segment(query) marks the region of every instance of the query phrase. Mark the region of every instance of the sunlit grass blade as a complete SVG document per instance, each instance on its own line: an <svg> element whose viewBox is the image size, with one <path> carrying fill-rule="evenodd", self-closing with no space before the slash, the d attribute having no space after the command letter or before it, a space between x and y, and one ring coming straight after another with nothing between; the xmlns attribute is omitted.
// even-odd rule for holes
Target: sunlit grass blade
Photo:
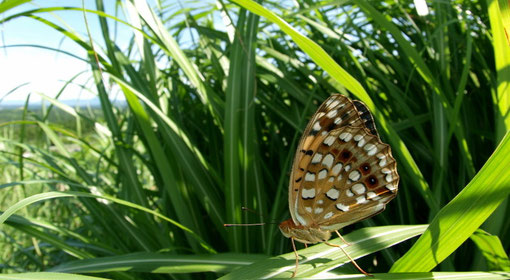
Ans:
<svg viewBox="0 0 510 280"><path fill-rule="evenodd" d="M400 273L393 273L381 274L375 273L373 277L369 278L375 280L379 279L396 280L402 279L411 280L440 280L444 279L465 280L501 280L510 278L510 273L502 271L496 271L494 272L434 272ZM336 275L332 273L322 273L308 279L351 279L355 280L360 279L360 275Z"/></svg>
<svg viewBox="0 0 510 280"><path fill-rule="evenodd" d="M354 259L356 259L399 243L420 234L426 229L426 225L419 225L415 226L391 226L368 228L364 228L343 236L351 245L347 246L338 238L330 241L332 244L343 245L348 254ZM300 261L297 277L310 277L323 271L330 270L350 261L339 248L329 246L325 244L319 244L299 251ZM290 277L295 267L295 254L293 252L260 261L226 275L220 279L265 279L279 277Z"/></svg>
<svg viewBox="0 0 510 280"><path fill-rule="evenodd" d="M449 203L435 217L427 230L406 254L393 265L391 272L428 272L441 262L461 245L492 213L498 206L510 193L510 173L508 172L510 148L510 133L507 133L496 150L483 167L468 185Z"/></svg>
<svg viewBox="0 0 510 280"><path fill-rule="evenodd" d="M91 273L123 271L159 273L171 273L175 274L186 273L211 272L226 273L243 266L246 266L266 258L266 256L258 255L236 254L230 253L207 255L180 255L160 253L154 253L144 252L91 259L72 261L52 268L48 271L58 272L75 273Z"/></svg>
<svg viewBox="0 0 510 280"><path fill-rule="evenodd" d="M497 270L510 271L510 261L507 254L504 249L502 245L501 240L496 236L490 234L482 230L478 230L469 237L477 246L487 261L489 270L493 271Z"/></svg>

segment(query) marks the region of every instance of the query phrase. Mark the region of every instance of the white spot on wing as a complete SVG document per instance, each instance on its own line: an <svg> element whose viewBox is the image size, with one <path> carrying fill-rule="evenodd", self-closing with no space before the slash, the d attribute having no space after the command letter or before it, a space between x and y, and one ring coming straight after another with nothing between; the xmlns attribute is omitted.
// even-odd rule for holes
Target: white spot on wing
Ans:
<svg viewBox="0 0 510 280"><path fill-rule="evenodd" d="M331 188L326 194L327 197L333 200L334 200L338 199L339 195L339 191L337 189L333 188Z"/></svg>
<svg viewBox="0 0 510 280"><path fill-rule="evenodd" d="M339 135L339 139L340 139L345 142L347 142L351 140L353 136L352 134L347 132L344 132Z"/></svg>
<svg viewBox="0 0 510 280"><path fill-rule="evenodd" d="M317 203L318 204L322 205L324 202L322 199L320 200L318 200Z"/></svg>
<svg viewBox="0 0 510 280"><path fill-rule="evenodd" d="M358 196L360 197L356 197L357 204L363 204L368 202L364 196Z"/></svg>
<svg viewBox="0 0 510 280"><path fill-rule="evenodd" d="M315 189L313 188L311 189L303 189L301 194L303 199L307 199L314 198L315 196Z"/></svg>
<svg viewBox="0 0 510 280"><path fill-rule="evenodd" d="M318 179L320 180L326 178L328 173L327 169L321 169L323 170L319 171L318 175Z"/></svg>
<svg viewBox="0 0 510 280"><path fill-rule="evenodd" d="M341 203L337 203L336 206L337 209L343 211L343 212L347 212L349 210L349 206L345 205Z"/></svg>
<svg viewBox="0 0 510 280"><path fill-rule="evenodd" d="M367 151L367 155L372 156L377 152L377 149L375 145L370 143L366 145L365 145L364 149Z"/></svg>
<svg viewBox="0 0 510 280"><path fill-rule="evenodd" d="M333 108L337 106L340 102L337 100L333 101L328 107L329 108Z"/></svg>
<svg viewBox="0 0 510 280"><path fill-rule="evenodd" d="M310 213L312 212L312 208L310 207L305 207L305 210Z"/></svg>
<svg viewBox="0 0 510 280"><path fill-rule="evenodd" d="M319 214L323 212L324 209L322 208L315 208L314 211L315 214Z"/></svg>
<svg viewBox="0 0 510 280"><path fill-rule="evenodd" d="M387 174L385 178L385 179L387 182L391 182L393 179L392 175L391 174Z"/></svg>
<svg viewBox="0 0 510 280"><path fill-rule="evenodd" d="M344 168L344 169L347 173L351 168L351 165L349 164L347 164Z"/></svg>
<svg viewBox="0 0 510 280"><path fill-rule="evenodd" d="M319 112L319 114L318 112L316 116L315 119L316 120L324 116L326 114L323 112Z"/></svg>
<svg viewBox="0 0 510 280"><path fill-rule="evenodd" d="M324 219L328 219L332 217L333 216L333 212L328 212L328 213L324 215Z"/></svg>
<svg viewBox="0 0 510 280"><path fill-rule="evenodd" d="M377 195L375 192L367 192L366 194L366 198L368 199L372 199L378 196Z"/></svg>
<svg viewBox="0 0 510 280"><path fill-rule="evenodd" d="M305 176L305 181L311 181L311 182L315 181L315 174L313 173L307 172L307 174Z"/></svg>
<svg viewBox="0 0 510 280"><path fill-rule="evenodd" d="M313 130L318 131L321 129L321 126L319 121L316 121L313 127Z"/></svg>
<svg viewBox="0 0 510 280"><path fill-rule="evenodd" d="M336 117L338 118L335 118L334 123L337 125L341 123L342 121L342 119L340 117Z"/></svg>
<svg viewBox="0 0 510 280"><path fill-rule="evenodd" d="M349 175L349 179L354 182L357 181L361 178L361 173L357 170L352 171Z"/></svg>
<svg viewBox="0 0 510 280"><path fill-rule="evenodd" d="M346 191L346 195L349 197L353 197L354 195L352 191L348 189Z"/></svg>
<svg viewBox="0 0 510 280"><path fill-rule="evenodd" d="M322 154L318 153L316 153L312 159L311 162L313 164L319 163L320 162L322 158Z"/></svg>
<svg viewBox="0 0 510 280"><path fill-rule="evenodd" d="M388 174L391 173L391 170L387 168L384 168L380 171L384 174Z"/></svg>
<svg viewBox="0 0 510 280"><path fill-rule="evenodd" d="M328 153L324 158L322 162L322 164L328 168L332 168L331 167L333 163L334 159L333 155Z"/></svg>
<svg viewBox="0 0 510 280"><path fill-rule="evenodd" d="M328 182L333 182L334 181L334 177L330 177L328 180Z"/></svg>
<svg viewBox="0 0 510 280"><path fill-rule="evenodd" d="M366 189L366 188L363 184L359 183L354 185L353 185L351 189L352 189L353 192L359 195L365 193Z"/></svg>
<svg viewBox="0 0 510 280"><path fill-rule="evenodd" d="M389 190L393 192L393 191L397 189L395 185L391 184L387 184L385 187Z"/></svg>
<svg viewBox="0 0 510 280"><path fill-rule="evenodd" d="M339 162L333 167L332 171L332 175L336 176L341 171L343 164Z"/></svg>
<svg viewBox="0 0 510 280"><path fill-rule="evenodd" d="M364 146L366 141L364 140L366 139L361 139L358 143L358 147L363 147Z"/></svg>
<svg viewBox="0 0 510 280"><path fill-rule="evenodd" d="M338 112L336 109L334 110L329 111L326 115L326 117L330 118L334 118L337 114Z"/></svg>
<svg viewBox="0 0 510 280"><path fill-rule="evenodd" d="M334 143L335 139L335 137L333 136L328 136L328 138L327 136L323 142L325 145L330 146Z"/></svg>

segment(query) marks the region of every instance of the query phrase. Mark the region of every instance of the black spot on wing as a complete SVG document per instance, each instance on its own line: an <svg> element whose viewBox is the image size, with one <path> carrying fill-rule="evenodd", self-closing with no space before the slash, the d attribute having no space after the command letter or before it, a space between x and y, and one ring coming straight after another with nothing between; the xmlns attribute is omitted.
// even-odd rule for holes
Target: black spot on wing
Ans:
<svg viewBox="0 0 510 280"><path fill-rule="evenodd" d="M329 132L334 129L337 125L333 122L331 122L326 129L327 132Z"/></svg>

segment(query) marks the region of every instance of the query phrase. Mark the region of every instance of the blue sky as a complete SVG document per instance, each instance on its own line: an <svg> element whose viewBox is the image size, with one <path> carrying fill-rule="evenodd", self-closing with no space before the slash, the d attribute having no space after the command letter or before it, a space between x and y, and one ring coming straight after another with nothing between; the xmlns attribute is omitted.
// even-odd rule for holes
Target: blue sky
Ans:
<svg viewBox="0 0 510 280"><path fill-rule="evenodd" d="M20 100L24 101L29 93L39 92L49 96L55 96L62 87L66 80L83 71L87 72L90 68L86 63L65 54L46 49L30 47L14 47L14 45L24 45L29 44L64 50L80 57L85 57L85 51L72 41L53 29L31 18L22 17L0 24L0 46L13 46L5 48L0 48L0 99L7 101ZM64 11L60 12L39 14L43 17L61 25L69 25L86 39L86 32L83 14L78 11ZM0 14L0 18L4 19L12 14L41 7L62 6L64 2L66 6L81 7L81 0L64 1L46 0L41 0L22 5L10 11L6 14ZM60 99L93 99L94 95L76 86L70 86ZM87 18L91 34L97 34L96 38L100 38L97 17L88 13ZM81 84L85 83L90 77L90 73L83 73L76 83ZM104 1L112 6L106 7L108 13L114 13L113 8L114 1ZM117 42L127 42L130 36L127 31L122 37ZM9 95L5 96L9 91L25 83L29 83ZM86 1L86 8L95 9L94 1ZM32 94L30 100L40 100L39 96Z"/></svg>

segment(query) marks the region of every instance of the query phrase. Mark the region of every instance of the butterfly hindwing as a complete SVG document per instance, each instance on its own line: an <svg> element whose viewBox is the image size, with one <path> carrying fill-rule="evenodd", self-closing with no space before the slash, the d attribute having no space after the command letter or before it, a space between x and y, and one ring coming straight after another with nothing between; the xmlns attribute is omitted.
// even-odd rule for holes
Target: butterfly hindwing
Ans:
<svg viewBox="0 0 510 280"><path fill-rule="evenodd" d="M310 179L311 175L306 173L304 169L311 160L315 150L326 138L328 133L335 129L345 126L363 126L363 122L353 102L348 98L340 94L336 94L331 96L326 100L322 104L313 116L306 127L297 149L292 168L291 179L289 185L289 207L293 220L298 222L303 223L299 216L294 215L296 214L295 209L298 197L302 197L301 189L302 185L306 178Z"/></svg>
<svg viewBox="0 0 510 280"><path fill-rule="evenodd" d="M384 207L396 194L399 179L396 170L396 164L391 154L389 146L381 142L376 132L372 117L363 103L354 102L346 97L339 95L334 95L325 101L312 118L306 129L300 142L293 166L289 191L289 204L293 221L304 226L319 226L327 230L337 229L379 213Z"/></svg>

